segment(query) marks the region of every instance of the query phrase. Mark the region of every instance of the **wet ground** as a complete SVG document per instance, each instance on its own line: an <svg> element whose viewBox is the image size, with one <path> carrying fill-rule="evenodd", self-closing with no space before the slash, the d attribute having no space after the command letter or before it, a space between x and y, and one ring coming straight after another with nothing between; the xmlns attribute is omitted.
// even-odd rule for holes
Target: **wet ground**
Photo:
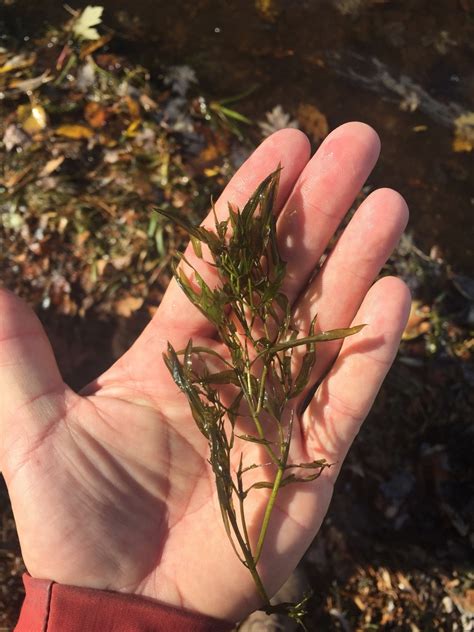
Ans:
<svg viewBox="0 0 474 632"><path fill-rule="evenodd" d="M215 0L181 0L177 2L106 0L105 22L118 32L122 51L152 70L166 63L185 63L195 68L202 86L216 98L239 94L256 85L257 89L239 104L239 110L256 119L279 103L312 134L314 124L300 113L307 103L316 106L326 117L331 129L349 119L360 119L374 126L383 140L382 158L369 183L373 186L392 186L406 197L412 212L411 228L425 251L436 244L455 267L466 272L474 270L471 223L474 214L473 153L467 150L474 142L473 120L474 100L474 3L470 0L414 0L406 4L389 0L280 0L242 0L232 3ZM64 10L55 0L36 3L8 1L4 11L8 25L28 33L41 20L64 20ZM462 140L453 147L456 129ZM85 6L88 2L76 2L74 7Z"/></svg>

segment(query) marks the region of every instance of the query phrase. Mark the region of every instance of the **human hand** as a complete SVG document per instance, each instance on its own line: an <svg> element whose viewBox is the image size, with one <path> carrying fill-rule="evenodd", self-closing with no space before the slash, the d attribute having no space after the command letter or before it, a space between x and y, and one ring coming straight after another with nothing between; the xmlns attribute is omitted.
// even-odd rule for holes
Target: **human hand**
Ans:
<svg viewBox="0 0 474 632"><path fill-rule="evenodd" d="M207 454L207 442L197 429L183 394L179 393L161 358L169 340L175 348L183 348L192 336L194 344L217 345L211 325L172 281L154 318L130 350L79 395L64 385L40 322L24 302L5 290L0 291L0 463L10 494L25 563L31 575L66 584L133 593L223 619L240 620L259 605L252 577L235 556L224 529ZM218 214L225 215L228 202L242 206L263 178L281 163L278 230L282 256L288 263L284 291L293 303L295 323L305 332L316 311L320 330L369 323L356 337L318 345L318 358L310 384L326 375L303 415L298 413L307 391L292 403L296 412L291 458L300 462L324 458L335 464L312 483L284 488L278 496L258 570L270 595L275 592L295 567L318 530L329 503L340 466L394 358L410 305L408 289L399 279L385 278L371 285L406 225L407 207L400 195L388 189L376 190L362 203L316 277L311 276L329 240L376 162L380 145L374 132L364 124L351 123L334 130L309 162L309 143L303 134L293 129L278 132L264 142L235 175L216 205ZM265 502L265 489L249 497L248 524L257 523ZM188 250L189 257L211 285L213 270ZM245 450L257 449L247 442Z"/></svg>

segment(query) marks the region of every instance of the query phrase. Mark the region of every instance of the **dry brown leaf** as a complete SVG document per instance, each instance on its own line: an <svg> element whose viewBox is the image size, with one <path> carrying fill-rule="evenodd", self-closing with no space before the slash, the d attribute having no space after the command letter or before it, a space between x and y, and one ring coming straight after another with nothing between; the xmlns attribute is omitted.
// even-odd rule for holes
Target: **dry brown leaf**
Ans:
<svg viewBox="0 0 474 632"><path fill-rule="evenodd" d="M204 148L199 155L199 160L204 163L208 163L213 162L222 156L221 149L218 145L213 143L208 143Z"/></svg>
<svg viewBox="0 0 474 632"><path fill-rule="evenodd" d="M316 143L320 142L329 134L329 126L325 115L316 107L310 104L300 104L297 113L297 118L301 127L311 138Z"/></svg>
<svg viewBox="0 0 474 632"><path fill-rule="evenodd" d="M281 10L279 6L279 3L274 0L255 0L255 7L260 16L265 20L269 22L274 22L278 16Z"/></svg>
<svg viewBox="0 0 474 632"><path fill-rule="evenodd" d="M89 238L91 233L87 230L85 230L78 234L77 235L75 241L78 246L82 246Z"/></svg>
<svg viewBox="0 0 474 632"><path fill-rule="evenodd" d="M139 98L140 103L144 109L145 111L156 110L158 106L158 104L151 98L147 95L145 94L141 94Z"/></svg>
<svg viewBox="0 0 474 632"><path fill-rule="evenodd" d="M112 38L112 34L108 34L99 38L99 39L84 43L82 47L81 47L80 56L81 61L87 57L97 50L102 47L109 42Z"/></svg>
<svg viewBox="0 0 474 632"><path fill-rule="evenodd" d="M129 296L124 298L123 298L115 303L115 309L117 314L124 317L130 317L132 313L139 309L142 305L145 300L141 297L137 297Z"/></svg>
<svg viewBox="0 0 474 632"><path fill-rule="evenodd" d="M67 125L62 125L55 130L56 135L78 140L81 139L89 139L94 136L94 132L89 128L83 125L69 125L65 124Z"/></svg>
<svg viewBox="0 0 474 632"><path fill-rule="evenodd" d="M28 57L24 55L16 55L8 60L4 65L0 67L0 74L3 74L25 68L30 66L34 63L36 59L36 54Z"/></svg>
<svg viewBox="0 0 474 632"><path fill-rule="evenodd" d="M455 129L453 143L452 147L454 152L471 152L474 148L474 112L466 112L454 120Z"/></svg>
<svg viewBox="0 0 474 632"><path fill-rule="evenodd" d="M86 120L92 128L99 128L104 126L106 122L107 116L107 110L99 103L91 101L87 103L84 110L84 115Z"/></svg>
<svg viewBox="0 0 474 632"><path fill-rule="evenodd" d="M114 268L118 270L122 270L126 268L130 265L132 259L132 255L130 252L129 254L112 258L111 263L114 267Z"/></svg>
<svg viewBox="0 0 474 632"><path fill-rule="evenodd" d="M430 323L426 321L428 320L430 315L430 309L428 305L423 305L421 301L417 300L413 300L411 305L410 314L404 331L402 337L403 340L412 340L425 333L430 330Z"/></svg>
<svg viewBox="0 0 474 632"><path fill-rule="evenodd" d="M132 120L140 119L140 106L137 100L133 99L130 95L125 95L125 99L130 116Z"/></svg>
<svg viewBox="0 0 474 632"><path fill-rule="evenodd" d="M47 177L52 173L64 162L65 156L61 155L61 156L52 159L48 161L39 174L39 177Z"/></svg>
<svg viewBox="0 0 474 632"><path fill-rule="evenodd" d="M452 144L452 148L454 152L470 152L472 151L474 146L472 142L468 140L456 137L455 137Z"/></svg>
<svg viewBox="0 0 474 632"><path fill-rule="evenodd" d="M10 172L6 173L3 181L3 185L8 189L15 187L31 170L31 166L27 166L27 167L23 169L18 171Z"/></svg>
<svg viewBox="0 0 474 632"><path fill-rule="evenodd" d="M14 89L21 90L25 92L31 92L39 87L44 84L52 80L53 76L49 74L49 69L40 75L36 77L31 78L22 80L16 79L11 80L8 85L9 89Z"/></svg>

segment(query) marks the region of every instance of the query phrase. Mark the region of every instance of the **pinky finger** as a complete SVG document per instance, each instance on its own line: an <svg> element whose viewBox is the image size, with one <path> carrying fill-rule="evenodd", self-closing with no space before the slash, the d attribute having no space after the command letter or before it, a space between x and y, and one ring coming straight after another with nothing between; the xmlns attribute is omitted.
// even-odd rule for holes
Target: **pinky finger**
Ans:
<svg viewBox="0 0 474 632"><path fill-rule="evenodd" d="M368 323L359 334L346 339L334 364L305 411L302 420L302 431L307 457L311 460L323 457L336 465L327 472L330 478L336 478L343 460L371 407L396 354L401 336L407 321L410 307L410 293L405 284L397 278L385 277L377 282L368 292L352 324Z"/></svg>

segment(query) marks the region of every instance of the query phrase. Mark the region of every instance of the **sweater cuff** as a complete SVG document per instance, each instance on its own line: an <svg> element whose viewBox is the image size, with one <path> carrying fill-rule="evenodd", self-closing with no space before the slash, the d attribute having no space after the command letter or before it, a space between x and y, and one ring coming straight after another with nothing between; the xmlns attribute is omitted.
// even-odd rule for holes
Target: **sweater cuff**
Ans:
<svg viewBox="0 0 474 632"><path fill-rule="evenodd" d="M15 632L167 632L178 630L185 632L228 632L234 628L234 624L198 614L174 608L144 597L102 590L63 585L47 580L33 578L25 573L23 579L26 595Z"/></svg>

